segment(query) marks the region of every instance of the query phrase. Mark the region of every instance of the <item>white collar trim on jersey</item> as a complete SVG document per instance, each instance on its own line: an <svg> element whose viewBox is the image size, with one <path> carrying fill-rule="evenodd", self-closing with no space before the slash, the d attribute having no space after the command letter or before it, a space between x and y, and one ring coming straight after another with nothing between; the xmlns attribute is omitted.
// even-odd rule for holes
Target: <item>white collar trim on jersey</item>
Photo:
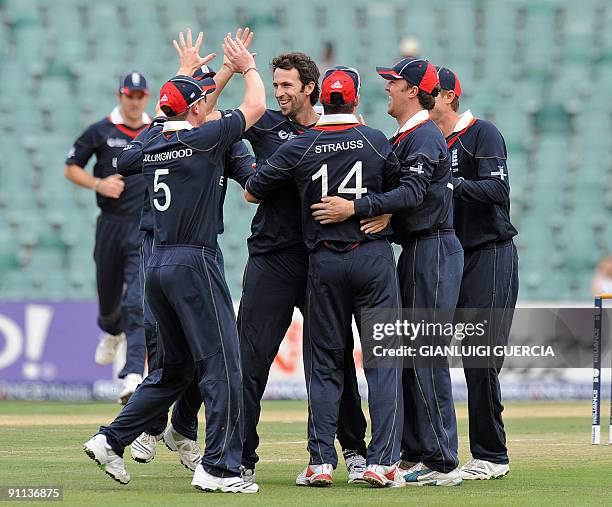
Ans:
<svg viewBox="0 0 612 507"><path fill-rule="evenodd" d="M325 125L344 124L348 124L359 123L359 121L354 114L327 114L329 115L322 114L316 124L318 126Z"/></svg>
<svg viewBox="0 0 612 507"><path fill-rule="evenodd" d="M429 111L425 110L420 110L410 118L406 122L403 126L402 126L395 132L394 136L404 132L414 127L420 123L429 119Z"/></svg>
<svg viewBox="0 0 612 507"><path fill-rule="evenodd" d="M459 119L457 123L454 128L453 133L458 132L466 128L469 124L474 118L473 113L472 115L471 110L467 110L459 116Z"/></svg>
<svg viewBox="0 0 612 507"><path fill-rule="evenodd" d="M190 130L194 128L190 122L186 121L166 121L163 128L162 132L173 131L186 130Z"/></svg>
<svg viewBox="0 0 612 507"><path fill-rule="evenodd" d="M119 124L125 124L124 120L121 114L119 106L116 106L112 111L109 116L110 122L116 125ZM151 123L151 119L147 113L143 112L142 117L142 123L147 124Z"/></svg>

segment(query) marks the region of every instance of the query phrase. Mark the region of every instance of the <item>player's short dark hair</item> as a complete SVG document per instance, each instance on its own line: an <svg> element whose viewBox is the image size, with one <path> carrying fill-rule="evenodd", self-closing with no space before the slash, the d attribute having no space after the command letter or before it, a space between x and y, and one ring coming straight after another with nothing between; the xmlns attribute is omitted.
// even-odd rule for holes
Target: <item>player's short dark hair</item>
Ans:
<svg viewBox="0 0 612 507"><path fill-rule="evenodd" d="M320 73L318 68L314 60L304 53L300 52L292 52L288 53L284 53L274 58L271 63L274 72L277 69L290 70L295 68L298 72L303 86L312 82L315 86L310 96L310 101L312 105L316 104L319 99L320 91L319 83Z"/></svg>
<svg viewBox="0 0 612 507"><path fill-rule="evenodd" d="M435 102L435 96L439 93L441 89L439 85L435 85L437 86L432 90L432 94L426 92L420 89L419 89L417 97L421 106L424 110L430 111L434 108Z"/></svg>
<svg viewBox="0 0 612 507"><path fill-rule="evenodd" d="M328 104L330 105L325 104L323 105L324 113L325 115L332 114L353 114L355 106L353 102L349 104Z"/></svg>

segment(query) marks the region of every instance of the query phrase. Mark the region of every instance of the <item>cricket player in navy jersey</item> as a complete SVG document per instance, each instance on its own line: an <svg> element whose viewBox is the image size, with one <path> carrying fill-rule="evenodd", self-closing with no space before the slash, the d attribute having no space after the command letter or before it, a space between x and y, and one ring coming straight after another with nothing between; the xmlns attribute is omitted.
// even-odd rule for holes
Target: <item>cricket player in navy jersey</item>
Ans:
<svg viewBox="0 0 612 507"><path fill-rule="evenodd" d="M338 459L334 444L345 378L345 367L354 370L351 322L353 315L361 328L360 312L364 308L399 309L400 299L392 249L387 239L391 232L388 226L377 234L365 235L358 220L354 219L333 226L321 225L310 217L310 206L326 195L343 195L355 199L371 193L380 193L397 186L399 179L399 163L383 133L360 124L354 114L359 102L359 75L353 68L337 67L327 72L322 84L321 102L325 112L313 128L283 144L246 184L246 198L252 202L264 201L291 184L296 185L301 203L301 228L306 248L310 253L304 327L304 363L309 406L308 433L309 466L297 477L296 484L306 486L331 486ZM401 368L366 368L365 372L369 394L368 398L372 423L372 439L367 449L367 467L362 479L377 487L404 485L395 463L399 459L402 417Z"/></svg>
<svg viewBox="0 0 612 507"><path fill-rule="evenodd" d="M217 258L218 206L222 193L223 158L226 152L265 111L265 91L251 55L238 38L226 37L223 46L234 71L243 73L245 83L245 96L239 108L224 113L220 120L206 122L205 94L215 89L214 80L198 81L190 77L201 62L198 52L202 37L200 33L192 54L195 65L181 66L182 74L168 81L160 90L160 107L170 119L150 133L142 142L128 145L120 157L119 166L133 167L136 159L141 161L155 215L155 246L146 268L146 296L160 330L158 338L162 351L161 367L150 374L142 383L119 416L84 445L87 455L104 466L105 471L122 484L130 481L122 456L124 448L167 411L170 405L195 381L199 385L206 412L206 447L200 464L194 474L192 485L203 491L254 493L259 489L256 484L243 481L240 476L243 437L241 413L242 409L242 380L237 332L231 298ZM192 47L191 36L188 32L188 48Z"/></svg>
<svg viewBox="0 0 612 507"><path fill-rule="evenodd" d="M323 198L321 203L313 206L315 218L323 223L336 222L355 215L359 218L393 212L394 240L403 247L398 263L398 271L404 307L415 309L454 309L458 298L463 267L463 249L453 230L452 191L450 163L445 140L436 124L429 118L439 87L436 69L425 59L405 58L391 68L378 67L377 71L387 82L385 89L389 96L388 113L397 120L399 128L389 141L402 166L400 187L380 195L367 195L351 202L336 196ZM462 483L458 468L457 431L449 367L426 368L412 362L403 374L404 416L401 469L407 485L430 485L453 486Z"/></svg>
<svg viewBox="0 0 612 507"><path fill-rule="evenodd" d="M438 125L446 138L451 158L452 180L454 187L454 227L464 249L465 261L458 308L481 308L485 310L483 318L493 322L489 310L497 309L503 310L497 335L491 338L497 344L507 344L514 309L518 293L518 255L512 239L517 233L510 220L509 184L506 147L502 135L492 123L474 117L470 110L458 115L461 87L458 77L448 68L438 66L438 74L442 90L432 112L432 118ZM468 368L464 369L468 391L469 434L472 459L460 469L463 480L500 478L510 471L502 413L503 409L497 368Z"/></svg>
<svg viewBox="0 0 612 507"><path fill-rule="evenodd" d="M139 220L146 184L141 174L126 179L116 173L116 159L124 147L130 142L151 122L145 111L149 96L145 77L137 72L130 72L121 77L117 96L119 104L108 117L89 126L75 142L66 159L65 177L75 184L95 191L100 213L97 222L94 255L97 283L99 307L98 325L103 331L95 353L96 364L107 365L113 362L118 344L127 338L127 356L125 365L118 376L125 381L118 402L125 404L140 382L144 371L146 354L142 306L142 291L138 275L139 265L139 252L142 236L139 226ZM96 158L92 176L84 169L93 154Z"/></svg>
<svg viewBox="0 0 612 507"><path fill-rule="evenodd" d="M160 419L131 443L131 458L140 463L147 463L154 460L157 442L163 439L169 449L178 452L179 460L185 467L194 471L201 459L201 452L197 443L198 422L197 417L202 401L197 383L193 383L181 396L173 406L172 421L169 426L167 414L163 414ZM224 172L220 182L223 187L219 208L219 235L224 232L223 213L223 206L228 180L232 179L244 188L246 181L253 173L254 160L243 140L234 143L224 157ZM145 230L141 255L141 280L144 287L144 269L152 252L153 244L153 213L146 193L141 222L141 230ZM145 297L144 299L144 323L150 372L159 367L156 324ZM209 65L204 65L194 73L193 77L200 81L217 75ZM142 172L141 164L138 168L122 167L121 174L126 175L135 172ZM221 250L218 245L218 259L223 272L223 258ZM248 27L245 38L241 38L247 48L250 42ZM208 110L216 106L216 101L207 99ZM154 122L165 121L166 117L157 117ZM138 142L145 132L140 134L136 139ZM241 36L241 30L238 30L237 37ZM183 52L179 51L179 60ZM215 93L208 96L213 97Z"/></svg>
<svg viewBox="0 0 612 507"><path fill-rule="evenodd" d="M238 316L238 327L244 376L245 443L242 463L244 479L252 480L259 457L256 451L260 441L257 431L261 408L261 402L272 364L291 322L295 307L303 313L308 267L308 255L302 242L299 196L293 184L282 190L276 192L259 205L251 226L252 235L248 239L249 256L243 279L243 289ZM304 53L294 52L277 56L272 62L274 91L280 110L267 109L263 116L243 137L250 142L258 163L263 163L285 142L303 133L316 124L319 118L313 107L319 96L319 71L315 62ZM342 447L350 483L360 479L365 471L365 441L366 421L362 411L351 347L346 346L347 364L337 437Z"/></svg>

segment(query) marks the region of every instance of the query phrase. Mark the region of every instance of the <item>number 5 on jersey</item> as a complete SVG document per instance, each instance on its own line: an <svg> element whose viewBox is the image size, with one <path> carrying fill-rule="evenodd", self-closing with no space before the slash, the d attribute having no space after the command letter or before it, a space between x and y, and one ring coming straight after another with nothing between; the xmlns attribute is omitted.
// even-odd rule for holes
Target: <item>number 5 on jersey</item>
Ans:
<svg viewBox="0 0 612 507"><path fill-rule="evenodd" d="M360 198L367 192L367 188L362 187L362 161L357 161L339 185L338 190L338 194L354 194L356 199ZM328 168L327 164L323 164L320 169L311 177L312 181L315 181L320 178L322 185L322 197L326 197L328 194ZM347 186L354 174L355 176L355 187L349 187Z"/></svg>
<svg viewBox="0 0 612 507"><path fill-rule="evenodd" d="M156 169L154 177L154 192L156 193L160 190L164 192L164 197L163 204L161 204L157 197L153 199L153 203L156 209L161 212L166 211L169 207L171 203L171 194L169 186L165 183L159 181L159 176L169 174L169 169Z"/></svg>

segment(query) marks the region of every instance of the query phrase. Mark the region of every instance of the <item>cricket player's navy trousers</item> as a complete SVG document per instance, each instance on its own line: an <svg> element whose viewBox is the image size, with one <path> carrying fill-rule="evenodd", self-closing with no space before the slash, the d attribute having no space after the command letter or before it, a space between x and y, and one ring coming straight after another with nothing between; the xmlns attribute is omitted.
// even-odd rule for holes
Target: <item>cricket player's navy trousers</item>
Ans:
<svg viewBox="0 0 612 507"><path fill-rule="evenodd" d="M481 248L466 250L463 276L457 308L483 308L483 317L490 322L498 321L499 325L493 326L495 335L489 337L497 345L507 345L511 324L518 293L518 256L514 243L510 240L502 243L493 243ZM506 465L509 461L506 445L506 438L502 416L503 408L499 378L499 365L489 368L464 368L468 391L468 403L470 448L473 458ZM495 316L491 315L494 308Z"/></svg>
<svg viewBox="0 0 612 507"><path fill-rule="evenodd" d="M139 276L140 250L142 239L142 233L139 228L139 219L106 213L102 213L97 220L94 255L99 303L98 325L104 332L116 335L125 332L127 344L126 362L118 377L123 378L130 373L142 375L144 371L146 352L145 336L143 326L142 289Z"/></svg>
<svg viewBox="0 0 612 507"><path fill-rule="evenodd" d="M439 472L447 473L458 467L458 448L457 427L449 368L437 365L434 369L408 363L403 373L404 421L402 444L402 459L411 462L423 462L427 467ZM441 230L424 236L418 236L402 246L402 251L398 263L398 272L404 309L431 309L438 308L454 310L458 299L463 268L463 249L453 230Z"/></svg>
<svg viewBox="0 0 612 507"><path fill-rule="evenodd" d="M400 298L392 248L386 240L374 240L345 251L338 251L323 247L310 254L304 332L304 364L309 406L308 431L308 448L310 455L310 464L332 464L335 468L339 462L333 441L339 422L339 413L346 375L345 368L353 368L351 323L354 315L359 330L361 326L361 311L366 308L395 309L399 312ZM366 463L389 465L398 460L400 451L402 415L401 366L397 367L364 368L368 389L368 398L372 427L372 438L367 448ZM352 354L345 353L349 346Z"/></svg>
<svg viewBox="0 0 612 507"><path fill-rule="evenodd" d="M195 381L198 385L205 408L206 422L206 440L202 466L209 473L222 477L239 475L242 450L242 382L237 331L230 293L216 258L216 250L192 246L156 246L146 268L146 296L159 330L157 338L161 347L161 367L150 374L137 389L117 418L109 426L100 428L115 452L121 455L125 446L129 445L142 432L154 425L169 408Z"/></svg>
<svg viewBox="0 0 612 507"><path fill-rule="evenodd" d="M238 326L243 374L245 439L242 462L246 468L253 468L259 459L256 451L259 444L257 429L261 410L261 403L272 364L284 337L291 324L295 306L304 314L304 304L308 267L308 253L300 246L287 248L276 252L249 256L243 279L243 290L238 317ZM338 432L338 439L343 449L357 450L362 456L366 454L365 441L366 421L362 411L355 370L352 343L346 347L347 361Z"/></svg>
<svg viewBox="0 0 612 507"><path fill-rule="evenodd" d="M172 417L173 428L182 435L192 440L197 440L198 424L197 416L202 403L200 391L196 379L183 393L173 406ZM144 327L147 351L149 373L161 367L161 360L157 336L157 325L145 295L143 299ZM153 250L154 242L154 235L152 231L146 231L143 238L141 252L140 275L143 292L146 285L145 269ZM168 423L168 416L167 411L149 428L144 431L151 435L159 435L164 432ZM217 253L220 254L220 248Z"/></svg>

